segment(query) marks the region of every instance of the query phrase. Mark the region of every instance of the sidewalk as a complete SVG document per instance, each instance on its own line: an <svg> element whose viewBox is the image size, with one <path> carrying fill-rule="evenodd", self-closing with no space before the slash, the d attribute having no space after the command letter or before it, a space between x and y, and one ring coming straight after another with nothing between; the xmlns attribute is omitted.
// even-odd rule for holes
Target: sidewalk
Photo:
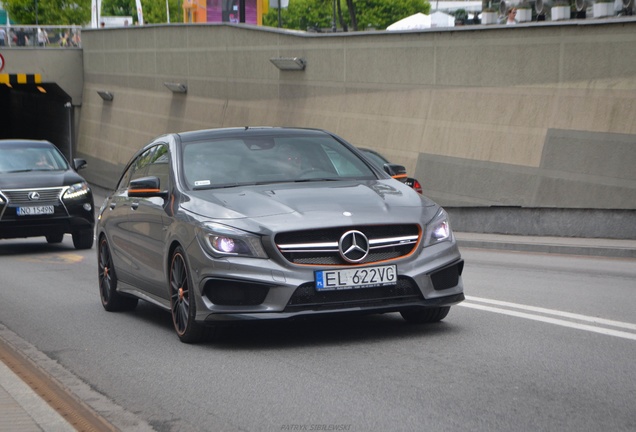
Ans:
<svg viewBox="0 0 636 432"><path fill-rule="evenodd" d="M0 432L117 432L151 432L155 430L152 426L98 392L79 378L25 340L0 323Z"/></svg>
<svg viewBox="0 0 636 432"><path fill-rule="evenodd" d="M0 432L71 432L77 430L51 407L1 361L0 363Z"/></svg>

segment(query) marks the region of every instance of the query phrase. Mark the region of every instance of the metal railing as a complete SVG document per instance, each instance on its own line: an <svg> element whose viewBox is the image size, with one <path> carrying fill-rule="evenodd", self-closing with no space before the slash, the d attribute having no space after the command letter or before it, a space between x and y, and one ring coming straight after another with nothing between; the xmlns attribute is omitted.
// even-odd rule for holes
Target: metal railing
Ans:
<svg viewBox="0 0 636 432"><path fill-rule="evenodd" d="M25 25L3 25L0 29L4 31L4 38L2 38L3 32L0 30L0 47L35 48L81 48L81 26Z"/></svg>

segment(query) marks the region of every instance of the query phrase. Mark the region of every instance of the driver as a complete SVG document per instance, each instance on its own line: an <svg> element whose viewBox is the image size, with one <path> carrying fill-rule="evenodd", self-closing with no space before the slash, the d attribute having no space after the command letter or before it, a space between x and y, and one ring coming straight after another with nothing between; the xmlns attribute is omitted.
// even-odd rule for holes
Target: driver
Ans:
<svg viewBox="0 0 636 432"><path fill-rule="evenodd" d="M282 173L290 177L295 177L302 173L304 168L304 163L302 154L295 148L290 146L285 146L279 150L278 155L278 160L277 164L280 168Z"/></svg>
<svg viewBox="0 0 636 432"><path fill-rule="evenodd" d="M35 163L35 167L38 169L52 169L53 167L47 159L45 154L41 153L40 153L36 162Z"/></svg>

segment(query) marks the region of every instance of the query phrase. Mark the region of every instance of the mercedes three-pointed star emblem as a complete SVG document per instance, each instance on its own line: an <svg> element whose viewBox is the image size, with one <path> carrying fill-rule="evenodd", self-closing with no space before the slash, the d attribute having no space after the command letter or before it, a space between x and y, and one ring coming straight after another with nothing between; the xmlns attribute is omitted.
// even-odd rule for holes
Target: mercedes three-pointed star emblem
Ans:
<svg viewBox="0 0 636 432"><path fill-rule="evenodd" d="M339 241L339 251L342 258L348 262L353 263L358 263L365 259L369 252L369 242L366 236L362 232L355 230L344 232Z"/></svg>

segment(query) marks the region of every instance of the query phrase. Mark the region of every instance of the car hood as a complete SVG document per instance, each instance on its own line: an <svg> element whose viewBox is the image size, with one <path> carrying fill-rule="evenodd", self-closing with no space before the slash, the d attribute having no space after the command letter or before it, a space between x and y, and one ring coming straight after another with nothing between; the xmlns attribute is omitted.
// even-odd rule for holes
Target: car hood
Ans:
<svg viewBox="0 0 636 432"><path fill-rule="evenodd" d="M55 187L70 185L85 181L80 175L73 171L30 171L32 172L8 173L0 174L0 189L25 189L32 188Z"/></svg>
<svg viewBox="0 0 636 432"><path fill-rule="evenodd" d="M415 192L410 188L394 180L379 181L287 184L279 184L198 191L191 192L181 208L196 214L203 220L216 220L231 219L234 226L252 231L268 230L277 231L308 227L317 228L338 225L404 223L416 223L430 220L438 210L437 204Z"/></svg>

